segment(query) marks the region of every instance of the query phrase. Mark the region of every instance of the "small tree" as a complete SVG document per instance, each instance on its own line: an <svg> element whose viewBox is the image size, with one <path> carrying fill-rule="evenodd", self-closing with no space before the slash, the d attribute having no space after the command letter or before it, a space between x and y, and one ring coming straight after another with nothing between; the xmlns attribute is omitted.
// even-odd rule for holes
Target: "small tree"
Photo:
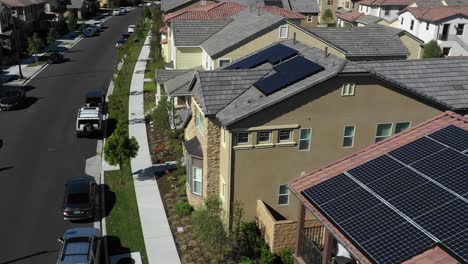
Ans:
<svg viewBox="0 0 468 264"><path fill-rule="evenodd" d="M143 18L151 18L151 12L149 8L150 7L145 6L143 9L143 15L142 13Z"/></svg>
<svg viewBox="0 0 468 264"><path fill-rule="evenodd" d="M442 51L440 47L436 41L434 40L429 41L424 47L423 59L424 58L438 58L442 56Z"/></svg>
<svg viewBox="0 0 468 264"><path fill-rule="evenodd" d="M37 33L34 33L32 37L33 38L28 38L28 46L27 50L30 55L34 55L36 64L38 63L38 58L37 54L41 52L44 47L43 41L40 39Z"/></svg>
<svg viewBox="0 0 468 264"><path fill-rule="evenodd" d="M334 19L332 11L328 8L321 13L321 23L329 24L333 24L334 23Z"/></svg>
<svg viewBox="0 0 468 264"><path fill-rule="evenodd" d="M126 125L122 122L118 122L116 130L113 133L107 140L104 148L105 160L111 165L120 165L120 183L123 183L122 175L123 171L123 165L132 158L134 158L137 154L139 147L138 143L135 137L129 138L128 135L128 131Z"/></svg>
<svg viewBox="0 0 468 264"><path fill-rule="evenodd" d="M54 27L51 27L48 32L47 39L47 44L50 45L55 44L55 43L57 36L57 32Z"/></svg>
<svg viewBox="0 0 468 264"><path fill-rule="evenodd" d="M169 103L166 96L162 96L157 106L154 110L152 115L153 117L153 123L154 121L156 127L166 130L170 130L170 116L169 112L170 108L170 101Z"/></svg>
<svg viewBox="0 0 468 264"><path fill-rule="evenodd" d="M77 17L73 14L72 14L68 16L67 19L68 30L70 31L74 31L77 30L78 26L78 21Z"/></svg>

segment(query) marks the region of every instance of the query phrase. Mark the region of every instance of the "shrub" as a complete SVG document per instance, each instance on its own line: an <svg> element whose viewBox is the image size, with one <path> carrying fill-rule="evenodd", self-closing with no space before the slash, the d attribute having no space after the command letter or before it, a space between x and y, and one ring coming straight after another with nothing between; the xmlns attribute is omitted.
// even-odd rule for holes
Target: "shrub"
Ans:
<svg viewBox="0 0 468 264"><path fill-rule="evenodd" d="M185 197L186 195L186 188L184 187L180 189L177 191L177 194L181 197Z"/></svg>
<svg viewBox="0 0 468 264"><path fill-rule="evenodd" d="M272 253L271 252L268 247L264 244L262 248L261 249L261 254L259 263L262 264L270 264L274 263L277 257L276 254Z"/></svg>
<svg viewBox="0 0 468 264"><path fill-rule="evenodd" d="M438 58L442 56L442 51L440 47L436 41L434 40L429 41L424 47L424 51L423 58Z"/></svg>
<svg viewBox="0 0 468 264"><path fill-rule="evenodd" d="M176 214L180 217L188 215L192 212L192 207L185 201L179 201L175 206L175 210Z"/></svg>
<svg viewBox="0 0 468 264"><path fill-rule="evenodd" d="M328 8L324 10L321 15L321 22L325 24L333 24L335 22L334 19L332 11Z"/></svg>
<svg viewBox="0 0 468 264"><path fill-rule="evenodd" d="M291 248L286 248L282 250L281 249L280 255L279 253L281 259L284 264L293 264L294 262L293 253L294 255L294 250Z"/></svg>
<svg viewBox="0 0 468 264"><path fill-rule="evenodd" d="M179 177L178 175L177 182L177 186L180 186L185 185L187 180L186 175L180 175Z"/></svg>
<svg viewBox="0 0 468 264"><path fill-rule="evenodd" d="M255 264L255 262L249 258L245 257L241 257L241 260L240 258L239 264Z"/></svg>

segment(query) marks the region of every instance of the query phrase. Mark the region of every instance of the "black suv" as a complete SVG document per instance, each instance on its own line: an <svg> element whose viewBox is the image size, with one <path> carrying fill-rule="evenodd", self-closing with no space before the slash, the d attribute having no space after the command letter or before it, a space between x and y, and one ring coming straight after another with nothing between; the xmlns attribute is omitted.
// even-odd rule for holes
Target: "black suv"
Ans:
<svg viewBox="0 0 468 264"><path fill-rule="evenodd" d="M88 177L76 177L68 180L65 186L65 191L63 207L63 215L65 220L78 220L92 218L94 215L96 192L96 183L94 178Z"/></svg>
<svg viewBox="0 0 468 264"><path fill-rule="evenodd" d="M0 87L0 109L4 110L8 110L20 107L24 103L26 96L26 90L22 87L11 86L7 87Z"/></svg>

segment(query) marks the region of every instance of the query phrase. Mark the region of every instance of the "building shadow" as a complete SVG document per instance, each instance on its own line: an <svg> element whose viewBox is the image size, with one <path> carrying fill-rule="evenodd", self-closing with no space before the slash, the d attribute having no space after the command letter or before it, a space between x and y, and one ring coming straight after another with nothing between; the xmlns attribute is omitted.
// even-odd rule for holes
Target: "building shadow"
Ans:
<svg viewBox="0 0 468 264"><path fill-rule="evenodd" d="M132 176L137 180L141 181L150 180L155 180L155 176L153 166L150 167L132 172Z"/></svg>
<svg viewBox="0 0 468 264"><path fill-rule="evenodd" d="M0 172L9 170L14 168L14 166L8 166L4 167L0 167Z"/></svg>
<svg viewBox="0 0 468 264"><path fill-rule="evenodd" d="M122 246L120 238L116 236L107 236L103 237L107 242L108 252L109 256L124 254L129 254L131 253L130 249Z"/></svg>

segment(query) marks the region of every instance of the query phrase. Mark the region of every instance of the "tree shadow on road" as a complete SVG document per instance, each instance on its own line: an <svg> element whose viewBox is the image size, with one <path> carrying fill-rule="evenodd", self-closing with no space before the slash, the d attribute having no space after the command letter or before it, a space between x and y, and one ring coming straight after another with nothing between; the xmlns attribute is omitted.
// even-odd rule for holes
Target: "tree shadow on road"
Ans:
<svg viewBox="0 0 468 264"><path fill-rule="evenodd" d="M0 172L12 169L15 167L13 166L8 166L4 167L0 167Z"/></svg>

